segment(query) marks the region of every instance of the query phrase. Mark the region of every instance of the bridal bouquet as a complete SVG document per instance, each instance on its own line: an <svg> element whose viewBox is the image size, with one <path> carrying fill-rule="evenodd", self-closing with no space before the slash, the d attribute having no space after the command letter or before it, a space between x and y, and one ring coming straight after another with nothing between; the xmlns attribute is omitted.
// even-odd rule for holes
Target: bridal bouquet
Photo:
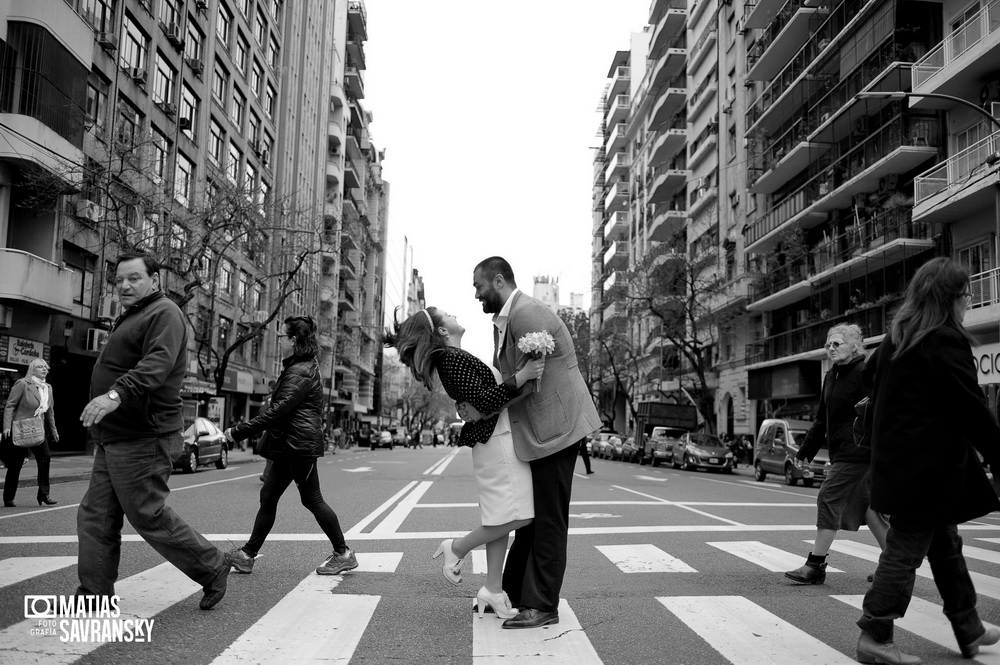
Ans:
<svg viewBox="0 0 1000 665"><path fill-rule="evenodd" d="M529 355L534 359L542 358L555 350L555 344L554 339L549 332L545 330L538 332L527 333L518 340L517 346L520 351ZM540 391L540 379L537 379L535 383L534 392Z"/></svg>

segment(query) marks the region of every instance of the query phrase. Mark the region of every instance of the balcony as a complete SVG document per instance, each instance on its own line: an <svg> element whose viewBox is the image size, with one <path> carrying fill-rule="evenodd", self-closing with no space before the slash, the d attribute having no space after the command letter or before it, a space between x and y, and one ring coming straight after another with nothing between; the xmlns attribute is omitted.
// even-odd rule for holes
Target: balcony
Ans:
<svg viewBox="0 0 1000 665"><path fill-rule="evenodd" d="M620 94L628 94L630 83L630 67L624 66L618 66L615 71L608 92L607 98L609 99Z"/></svg>
<svg viewBox="0 0 1000 665"><path fill-rule="evenodd" d="M807 277L807 265L803 262L781 266L770 272L755 275L749 287L748 299L750 303L746 308L750 311L769 311L783 307L808 297L811 291L811 285Z"/></svg>
<svg viewBox="0 0 1000 665"><path fill-rule="evenodd" d="M805 140L800 141L776 142L765 159L765 164L771 167L750 185L750 191L756 193L771 194L797 175L807 170L810 164L816 162L822 154L830 148L830 144Z"/></svg>
<svg viewBox="0 0 1000 665"><path fill-rule="evenodd" d="M618 181L610 188L609 192L605 198L604 205L606 213L613 213L624 209L627 204L628 198L628 186L626 182Z"/></svg>
<svg viewBox="0 0 1000 665"><path fill-rule="evenodd" d="M679 189L685 185L690 174L689 169L675 169L671 168L655 167L651 173L653 179L653 183L649 188L649 201L653 203L661 203L670 199Z"/></svg>
<svg viewBox="0 0 1000 665"><path fill-rule="evenodd" d="M685 227L687 218L687 210L672 209L662 206L658 206L648 225L648 239L657 242L667 242Z"/></svg>
<svg viewBox="0 0 1000 665"><path fill-rule="evenodd" d="M346 47L347 57L352 61L357 64L360 69L366 69L366 63L364 47L364 39L352 31L348 31Z"/></svg>
<svg viewBox="0 0 1000 665"><path fill-rule="evenodd" d="M718 143L718 135L717 130L703 132L701 139L693 143L689 146L692 150L688 162L690 168L695 169L712 151L717 149Z"/></svg>
<svg viewBox="0 0 1000 665"><path fill-rule="evenodd" d="M603 309L603 322L607 325L614 325L625 316L625 308L623 303L619 301L612 301Z"/></svg>
<svg viewBox="0 0 1000 665"><path fill-rule="evenodd" d="M708 104L716 99L718 90L718 82L713 79L707 79L693 92L691 97L688 101L688 117L695 118L699 116Z"/></svg>
<svg viewBox="0 0 1000 665"><path fill-rule="evenodd" d="M652 60L650 80L651 88L658 87L670 80L675 78L678 74L684 71L687 57L687 48L686 35L682 34L667 39L667 45L656 59Z"/></svg>
<svg viewBox="0 0 1000 665"><path fill-rule="evenodd" d="M717 42L717 28L713 25L712 27L703 29L702 33L698 40L690 51L687 61L687 67L689 72L695 72L704 60L706 56L712 53Z"/></svg>
<svg viewBox="0 0 1000 665"><path fill-rule="evenodd" d="M687 133L686 129L680 128L671 128L660 131L658 136L654 141L650 155L650 164L655 165L659 165L667 162L682 150L687 140Z"/></svg>
<svg viewBox="0 0 1000 665"><path fill-rule="evenodd" d="M616 153L624 149L627 145L626 133L627 127L626 123L620 122L615 125L611 130L606 141L604 148L606 154L611 154Z"/></svg>
<svg viewBox="0 0 1000 665"><path fill-rule="evenodd" d="M627 275L625 271L618 270L613 272L603 283L603 296L602 301L606 302L613 301L619 297L624 289L627 285Z"/></svg>
<svg viewBox="0 0 1000 665"><path fill-rule="evenodd" d="M671 120L677 112L684 108L687 100L686 84L682 77L678 77L678 79L667 83L665 88L662 88L659 96L654 103L650 118L650 126L655 128Z"/></svg>
<svg viewBox="0 0 1000 665"><path fill-rule="evenodd" d="M628 153L623 150L616 153L609 162L605 172L606 181L612 181L623 176L627 177L629 162Z"/></svg>
<svg viewBox="0 0 1000 665"><path fill-rule="evenodd" d="M699 216L704 209L711 203L717 201L718 195L718 186L712 186L705 188L700 188L692 192L690 196L690 203L688 212L689 216L693 218Z"/></svg>
<svg viewBox="0 0 1000 665"><path fill-rule="evenodd" d="M913 67L913 93L930 93L947 94L962 97L967 89L978 89L983 81L995 79L997 75L997 63L1000 59L1000 0L994 0L960 28L951 33L937 46L916 62Z"/></svg>
<svg viewBox="0 0 1000 665"><path fill-rule="evenodd" d="M993 134L950 157L945 161L914 178L914 219L938 222L953 222L969 215L972 211L989 209L994 205L995 189L997 178L997 167L986 167L986 159L1000 150L1000 132Z"/></svg>
<svg viewBox="0 0 1000 665"><path fill-rule="evenodd" d="M759 81L771 81L805 44L820 22L828 13L825 7L809 7L801 0L789 0L780 11L773 21L768 24L747 56L750 64L747 73L747 78Z"/></svg>
<svg viewBox="0 0 1000 665"><path fill-rule="evenodd" d="M972 299L963 324L968 328L978 328L982 324L987 327L995 330L996 322L1000 317L1000 268L995 268L984 272L972 275L968 289L972 294Z"/></svg>
<svg viewBox="0 0 1000 665"><path fill-rule="evenodd" d="M343 144L345 135L344 129L339 122L329 122L327 135L328 139L328 144L331 149L338 149Z"/></svg>
<svg viewBox="0 0 1000 665"><path fill-rule="evenodd" d="M615 241L604 254L604 266L606 271L612 271L623 270L628 267L628 249L625 243L621 241Z"/></svg>
<svg viewBox="0 0 1000 665"><path fill-rule="evenodd" d="M367 40L367 14L365 4L363 0L350 0L348 3L348 29L355 35L362 40Z"/></svg>
<svg viewBox="0 0 1000 665"><path fill-rule="evenodd" d="M623 122L628 116L630 101L630 96L626 94L622 94L615 97L608 110L605 120L605 126L616 125Z"/></svg>
<svg viewBox="0 0 1000 665"><path fill-rule="evenodd" d="M326 181L328 185L336 185L343 180L343 170L341 167L339 159L335 158L325 163L326 177Z"/></svg>
<svg viewBox="0 0 1000 665"><path fill-rule="evenodd" d="M650 17L650 23L656 23L649 47L650 52L656 52L666 47L670 38L683 32L688 16L686 2L679 0L668 0L666 10L661 10L658 15L651 10Z"/></svg>
<svg viewBox="0 0 1000 665"><path fill-rule="evenodd" d="M73 300L72 271L28 252L10 248L0 248L0 301L15 301L28 303L48 311L69 314L73 312Z"/></svg>
<svg viewBox="0 0 1000 665"><path fill-rule="evenodd" d="M47 123L28 115L9 113L0 113L0 161L26 162L43 169L63 182L66 187L76 189L83 183L83 168L67 168L67 163L81 164L85 161L83 152L50 127ZM82 121L80 129L82 141Z"/></svg>
<svg viewBox="0 0 1000 665"><path fill-rule="evenodd" d="M363 74L364 70L359 69L355 66L347 66L345 69L345 87L347 94L356 99L364 99L364 79Z"/></svg>
<svg viewBox="0 0 1000 665"><path fill-rule="evenodd" d="M613 242L627 238L628 233L628 214L624 211L619 211L612 215L604 227L604 241Z"/></svg>

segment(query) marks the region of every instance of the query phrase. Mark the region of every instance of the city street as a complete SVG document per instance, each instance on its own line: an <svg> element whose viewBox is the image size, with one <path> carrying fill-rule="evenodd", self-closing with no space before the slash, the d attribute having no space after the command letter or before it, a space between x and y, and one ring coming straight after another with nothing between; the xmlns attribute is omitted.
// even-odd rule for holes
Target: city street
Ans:
<svg viewBox="0 0 1000 665"><path fill-rule="evenodd" d="M592 460L595 475L586 475L580 459L574 484L568 567L558 625L533 630L500 630L500 621L489 614L480 619L470 611L473 596L485 579L485 555L478 549L465 563L463 584L451 586L430 556L441 539L461 534L477 522L478 512L469 449L427 448L342 451L319 461L324 494L339 516L361 567L341 576L317 576L313 570L329 554L329 545L292 488L283 496L276 525L251 575L231 574L226 598L211 612L199 611L200 588L164 561L126 526L118 591L122 616L153 621L148 641L105 644L30 634L41 620L25 618L25 595L72 595L76 584L76 507L86 487L85 480L54 485L55 507L7 509L0 514L0 663L315 663L493 663L518 657L517 663L827 664L853 662L859 608L879 551L866 530L836 541L825 586L791 586L780 572L802 564L814 533L816 488L787 487L778 480L756 483L746 466L729 475L648 467L619 461ZM211 540L226 549L246 542L255 513L263 463L254 462L172 476L170 505ZM961 660L926 564L919 574L909 613L897 623L896 642L932 665ZM962 528L984 622L1000 624L1000 516L992 516ZM1000 648L981 653L978 662L1000 663ZM18 498L26 507L33 492L23 487Z"/></svg>

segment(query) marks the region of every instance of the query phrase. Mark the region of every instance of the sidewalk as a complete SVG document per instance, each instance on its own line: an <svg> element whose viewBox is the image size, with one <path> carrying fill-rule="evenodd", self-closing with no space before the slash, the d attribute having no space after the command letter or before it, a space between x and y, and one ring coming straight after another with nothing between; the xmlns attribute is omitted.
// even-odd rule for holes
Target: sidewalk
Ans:
<svg viewBox="0 0 1000 665"><path fill-rule="evenodd" d="M61 455L53 456L50 465L50 483L55 484L87 480L90 475L93 464L93 456L80 454L78 455ZM33 458L30 453L22 468L20 476L19 487L37 487L37 468ZM255 455L249 450L241 451L237 448L229 451L228 462L229 466L253 463L264 463L263 458ZM4 486L5 469L0 469L0 489ZM215 469L214 465L199 468L199 473ZM179 474L183 471L175 470L174 473Z"/></svg>

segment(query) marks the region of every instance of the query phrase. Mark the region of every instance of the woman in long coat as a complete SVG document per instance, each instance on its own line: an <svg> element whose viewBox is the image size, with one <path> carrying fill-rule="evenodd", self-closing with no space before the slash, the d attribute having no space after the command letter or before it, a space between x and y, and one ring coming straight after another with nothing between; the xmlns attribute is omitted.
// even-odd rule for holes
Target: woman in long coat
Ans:
<svg viewBox="0 0 1000 665"><path fill-rule="evenodd" d="M39 444L28 448L16 447L11 444L4 445L6 470L3 498L4 507L15 507L14 500L19 481L20 472L29 453L35 458L38 470L37 477L37 500L39 505L53 505L58 502L49 497L50 486L49 473L51 456L48 441L59 441L54 415L54 400L52 387L45 380L49 371L48 363L43 358L35 358L29 365L26 376L14 384L5 405L3 419L3 439L10 439L13 421L41 415L44 423L45 439Z"/></svg>

